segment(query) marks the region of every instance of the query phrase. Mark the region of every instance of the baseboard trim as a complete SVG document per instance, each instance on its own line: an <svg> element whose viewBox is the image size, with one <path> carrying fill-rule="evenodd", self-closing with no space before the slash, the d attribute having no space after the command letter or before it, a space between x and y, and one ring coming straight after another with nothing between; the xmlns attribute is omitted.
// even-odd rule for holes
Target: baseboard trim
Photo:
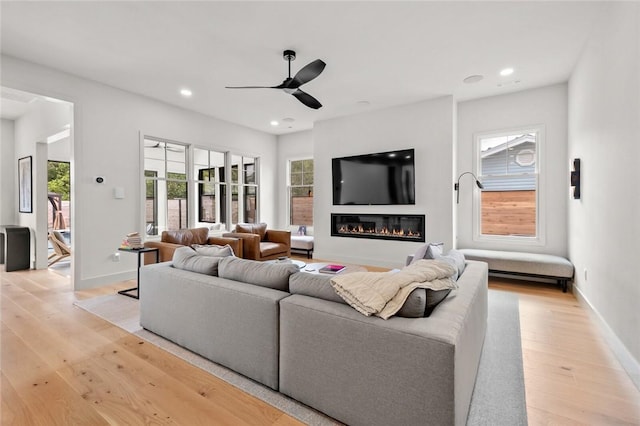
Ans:
<svg viewBox="0 0 640 426"><path fill-rule="evenodd" d="M588 307L597 319L598 324L603 333L604 338L617 359L638 390L640 390L640 364L628 350L624 344L610 327L601 315L589 301L579 287L574 285L573 288L573 293L580 302Z"/></svg>
<svg viewBox="0 0 640 426"><path fill-rule="evenodd" d="M108 284L135 279L137 278L137 274L136 270L132 270L134 271L129 271L113 274L104 275L80 280L76 279L74 281L74 291L89 289L100 287Z"/></svg>

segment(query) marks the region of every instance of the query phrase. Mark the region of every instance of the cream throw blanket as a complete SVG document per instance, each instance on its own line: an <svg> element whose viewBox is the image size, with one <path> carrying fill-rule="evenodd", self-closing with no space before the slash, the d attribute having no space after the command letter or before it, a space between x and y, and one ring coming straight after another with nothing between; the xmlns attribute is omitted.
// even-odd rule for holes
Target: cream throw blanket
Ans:
<svg viewBox="0 0 640 426"><path fill-rule="evenodd" d="M331 279L331 284L338 295L344 299L347 303L366 316L374 315L387 319L399 311L411 292L417 288L423 288L435 290L440 290L457 288L457 284L453 281L452 277L456 271L454 266L443 261L423 259L413 263L396 273L356 272L337 276Z"/></svg>

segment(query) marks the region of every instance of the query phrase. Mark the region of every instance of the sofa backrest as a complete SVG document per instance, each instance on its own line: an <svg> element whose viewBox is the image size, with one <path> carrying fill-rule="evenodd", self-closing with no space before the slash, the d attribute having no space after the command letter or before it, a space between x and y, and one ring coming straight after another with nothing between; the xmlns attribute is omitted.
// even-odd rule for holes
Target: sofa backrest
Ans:
<svg viewBox="0 0 640 426"><path fill-rule="evenodd" d="M205 227L201 228L184 229L173 231L163 231L161 235L161 241L177 244L189 246L193 244L207 244L209 230Z"/></svg>
<svg viewBox="0 0 640 426"><path fill-rule="evenodd" d="M260 241L264 241L267 230L267 224L265 223L254 224L246 223L237 223L235 231L237 233L245 233L256 234L260 236Z"/></svg>
<svg viewBox="0 0 640 426"><path fill-rule="evenodd" d="M284 291L289 291L289 276L298 271L298 267L290 263L268 263L234 257L227 257L220 260L218 267L218 275L219 277Z"/></svg>

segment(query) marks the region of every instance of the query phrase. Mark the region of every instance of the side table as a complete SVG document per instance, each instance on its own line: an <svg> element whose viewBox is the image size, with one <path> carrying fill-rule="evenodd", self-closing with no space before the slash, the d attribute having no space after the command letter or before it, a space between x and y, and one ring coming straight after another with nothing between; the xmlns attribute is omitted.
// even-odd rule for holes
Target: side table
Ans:
<svg viewBox="0 0 640 426"><path fill-rule="evenodd" d="M136 286L128 289L118 291L118 294L120 294L137 299L139 299L140 295L139 287L140 271L142 264L143 255L146 253L155 252L156 258L156 263L160 262L159 261L159 248L149 248L145 247L140 249L122 248L117 249L120 251L131 253L137 253L138 257L137 278ZM133 291L136 291L136 294L128 294Z"/></svg>

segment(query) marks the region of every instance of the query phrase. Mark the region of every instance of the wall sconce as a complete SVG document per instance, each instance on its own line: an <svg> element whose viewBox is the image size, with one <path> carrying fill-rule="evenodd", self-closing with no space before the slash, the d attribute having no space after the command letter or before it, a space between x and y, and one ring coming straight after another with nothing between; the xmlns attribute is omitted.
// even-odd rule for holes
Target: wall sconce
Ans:
<svg viewBox="0 0 640 426"><path fill-rule="evenodd" d="M478 188L483 190L484 186L483 185L472 172L463 172L458 178L456 183L454 185L454 189L457 193L457 202L455 203L459 204L459 184L461 177L467 174L468 174L472 175Z"/></svg>
<svg viewBox="0 0 640 426"><path fill-rule="evenodd" d="M574 171L572 171L570 177L571 187L574 187L573 194L573 199L580 199L581 194L580 193L580 159L574 159L573 161Z"/></svg>

